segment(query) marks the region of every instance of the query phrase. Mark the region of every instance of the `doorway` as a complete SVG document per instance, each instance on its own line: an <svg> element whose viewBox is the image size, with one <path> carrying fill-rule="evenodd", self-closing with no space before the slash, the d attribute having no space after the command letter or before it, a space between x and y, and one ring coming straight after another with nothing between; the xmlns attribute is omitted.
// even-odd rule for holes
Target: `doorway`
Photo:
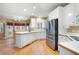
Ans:
<svg viewBox="0 0 79 59"><path fill-rule="evenodd" d="M0 23L0 40L6 39L5 38L5 24L4 23Z"/></svg>

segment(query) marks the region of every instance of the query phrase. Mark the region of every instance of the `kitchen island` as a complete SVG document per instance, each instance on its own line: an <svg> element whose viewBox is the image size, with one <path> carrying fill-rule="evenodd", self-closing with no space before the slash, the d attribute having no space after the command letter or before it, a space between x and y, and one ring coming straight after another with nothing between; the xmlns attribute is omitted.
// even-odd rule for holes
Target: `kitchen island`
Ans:
<svg viewBox="0 0 79 59"><path fill-rule="evenodd" d="M69 42L63 42L59 43L59 48L61 56L62 55L76 55L74 54L79 55L79 41L71 41Z"/></svg>
<svg viewBox="0 0 79 59"><path fill-rule="evenodd" d="M15 46L19 48L22 48L27 45L31 43L36 40L41 39L46 39L46 31L44 30L40 30L42 31L33 31L29 32L29 31L20 32L16 32L16 45Z"/></svg>
<svg viewBox="0 0 79 59"><path fill-rule="evenodd" d="M78 37L79 38L79 34L79 33L71 33L67 32L69 33L65 32L67 33L59 33L59 38L60 40L64 40L65 41L61 41L59 42L59 46L60 54L63 55L75 55L75 54L79 55L79 47L78 49L79 45L79 39L77 41L75 38L77 38ZM60 38L61 35L63 38ZM74 39L73 37L74 37L75 37ZM66 38L65 39L65 37L66 37Z"/></svg>

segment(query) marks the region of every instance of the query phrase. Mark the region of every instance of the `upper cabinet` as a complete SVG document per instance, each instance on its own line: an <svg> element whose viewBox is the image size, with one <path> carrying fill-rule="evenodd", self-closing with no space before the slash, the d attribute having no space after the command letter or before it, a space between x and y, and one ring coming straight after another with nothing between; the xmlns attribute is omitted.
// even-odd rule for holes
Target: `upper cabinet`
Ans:
<svg viewBox="0 0 79 59"><path fill-rule="evenodd" d="M64 26L67 27L70 25L75 24L75 4L67 4L69 5L65 6L63 12L64 10L63 15Z"/></svg>
<svg viewBox="0 0 79 59"><path fill-rule="evenodd" d="M63 7L59 6L57 8L52 11L49 15L49 21L53 19L59 18L58 19L58 24L59 30L58 28L59 33L62 32L63 32Z"/></svg>
<svg viewBox="0 0 79 59"><path fill-rule="evenodd" d="M75 14L76 24L79 24L79 3L75 3Z"/></svg>
<svg viewBox="0 0 79 59"><path fill-rule="evenodd" d="M59 8L56 8L56 9L52 11L49 15L49 20L58 18L58 12Z"/></svg>
<svg viewBox="0 0 79 59"><path fill-rule="evenodd" d="M72 4L67 4L69 5L65 6L63 12L64 10L63 15L63 21L64 19L63 23L64 21L64 27L67 28L72 25L75 26L73 25L78 25L79 23L79 3L70 3Z"/></svg>
<svg viewBox="0 0 79 59"><path fill-rule="evenodd" d="M53 10L49 15L49 20L55 19L58 18L58 22L59 30L60 34L63 30L64 31L68 28L70 27L68 26L72 26L73 24L73 26L79 24L79 3L73 3L69 4L63 7L60 6Z"/></svg>
<svg viewBox="0 0 79 59"><path fill-rule="evenodd" d="M75 3L74 6L75 4L75 12L76 16L79 15L79 3Z"/></svg>

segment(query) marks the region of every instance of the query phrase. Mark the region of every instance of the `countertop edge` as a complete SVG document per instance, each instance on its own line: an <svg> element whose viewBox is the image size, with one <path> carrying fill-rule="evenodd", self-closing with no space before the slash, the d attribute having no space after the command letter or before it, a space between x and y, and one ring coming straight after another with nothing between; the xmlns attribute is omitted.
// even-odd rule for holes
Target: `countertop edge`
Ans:
<svg viewBox="0 0 79 59"><path fill-rule="evenodd" d="M61 44L57 44L60 46L64 48L77 55L79 55L79 53L75 51L74 50L67 47Z"/></svg>
<svg viewBox="0 0 79 59"><path fill-rule="evenodd" d="M16 32L16 35L28 34L36 33L41 32L47 32L45 31L37 31L33 32Z"/></svg>

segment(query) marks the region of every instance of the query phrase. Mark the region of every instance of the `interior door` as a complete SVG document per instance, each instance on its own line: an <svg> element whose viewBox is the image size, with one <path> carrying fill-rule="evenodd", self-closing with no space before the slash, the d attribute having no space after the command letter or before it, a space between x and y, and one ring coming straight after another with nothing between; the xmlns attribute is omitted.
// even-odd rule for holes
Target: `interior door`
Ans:
<svg viewBox="0 0 79 59"><path fill-rule="evenodd" d="M5 39L5 27L4 23L0 23L0 39Z"/></svg>

